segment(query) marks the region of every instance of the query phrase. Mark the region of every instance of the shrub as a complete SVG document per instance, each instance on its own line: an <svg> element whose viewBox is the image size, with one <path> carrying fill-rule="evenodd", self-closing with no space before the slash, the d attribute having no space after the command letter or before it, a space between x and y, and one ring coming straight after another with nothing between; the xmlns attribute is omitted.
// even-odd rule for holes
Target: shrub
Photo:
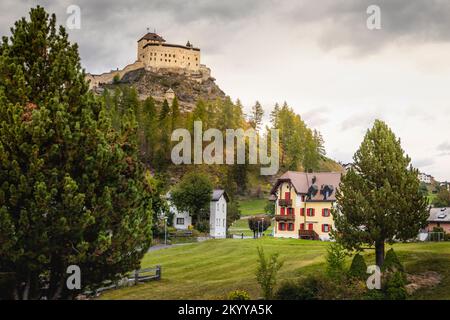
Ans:
<svg viewBox="0 0 450 320"><path fill-rule="evenodd" d="M256 273L256 279L260 286L263 292L264 299L271 299L273 296L273 292L276 282L277 273L282 266L283 262L278 261L278 254L273 254L266 259L264 252L262 247L258 247L258 265Z"/></svg>
<svg viewBox="0 0 450 320"><path fill-rule="evenodd" d="M404 270L403 266L399 260L393 249L391 248L387 253L385 257L385 259L382 268L381 267L382 272L388 271L392 271L393 272L398 271L403 272Z"/></svg>
<svg viewBox="0 0 450 320"><path fill-rule="evenodd" d="M244 290L237 290L230 292L227 297L227 300L250 300L250 296L248 292Z"/></svg>
<svg viewBox="0 0 450 320"><path fill-rule="evenodd" d="M279 300L318 300L319 287L321 286L318 284L324 280L321 277L313 275L302 279L296 282L292 281L287 281L282 283L276 293L275 298Z"/></svg>
<svg viewBox="0 0 450 320"><path fill-rule="evenodd" d="M358 254L355 255L353 259L348 273L350 277L355 278L362 280L365 280L367 277L367 266L364 259L362 255L358 253Z"/></svg>
<svg viewBox="0 0 450 320"><path fill-rule="evenodd" d="M15 274L13 273L6 273L0 272L0 300L8 300L13 299L13 293L15 282Z"/></svg>
<svg viewBox="0 0 450 320"><path fill-rule="evenodd" d="M331 242L327 249L326 264L327 262L326 268L326 272L327 276L333 279L341 279L344 275L344 266L345 258L347 254L343 246L337 242Z"/></svg>
<svg viewBox="0 0 450 320"><path fill-rule="evenodd" d="M386 299L393 300L403 300L407 298L407 293L405 287L406 282L404 273L400 271L390 272L386 275L386 279L384 291L385 291Z"/></svg>
<svg viewBox="0 0 450 320"><path fill-rule="evenodd" d="M115 74L113 78L113 84L118 84L120 82L120 78L119 74Z"/></svg>

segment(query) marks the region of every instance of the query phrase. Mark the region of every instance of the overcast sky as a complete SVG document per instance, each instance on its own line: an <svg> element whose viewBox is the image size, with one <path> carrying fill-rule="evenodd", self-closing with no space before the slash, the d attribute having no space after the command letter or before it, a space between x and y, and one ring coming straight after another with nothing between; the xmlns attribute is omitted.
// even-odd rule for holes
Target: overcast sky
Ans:
<svg viewBox="0 0 450 320"><path fill-rule="evenodd" d="M183 1L167 0L87 1L34 1L2 0L0 4L0 35L6 35L14 21L27 14L30 7L39 3L57 15L59 23L65 24L67 6L74 4L81 8L81 30L69 30L71 40L78 42L83 65L89 73L99 73L127 65L136 59L136 40L149 29L155 30L169 42L184 44L189 40L202 49L201 61L209 66L220 87L234 99L240 98L247 108L259 99L268 114L275 103L286 101L312 127L322 131L328 155L335 160L350 162L366 131L376 117L386 121L402 141L403 148L410 156L415 166L441 180L450 180L450 0L284 0L231 0L223 1L201 0ZM367 7L374 4L381 8L381 30L370 30L366 27Z"/></svg>

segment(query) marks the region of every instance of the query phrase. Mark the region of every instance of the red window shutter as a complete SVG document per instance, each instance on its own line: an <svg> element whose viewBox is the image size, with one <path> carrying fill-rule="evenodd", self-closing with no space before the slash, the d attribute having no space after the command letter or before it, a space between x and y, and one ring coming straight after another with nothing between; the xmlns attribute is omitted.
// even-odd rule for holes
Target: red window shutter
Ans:
<svg viewBox="0 0 450 320"><path fill-rule="evenodd" d="M288 200L290 199L290 192L285 192L285 199Z"/></svg>
<svg viewBox="0 0 450 320"><path fill-rule="evenodd" d="M280 214L283 215L285 215L285 209L283 206L280 210Z"/></svg>
<svg viewBox="0 0 450 320"><path fill-rule="evenodd" d="M302 208L300 210L300 215L303 216L305 215L304 210L306 209Z"/></svg>
<svg viewBox="0 0 450 320"><path fill-rule="evenodd" d="M281 230L281 223L278 223L278 230Z"/></svg>
<svg viewBox="0 0 450 320"><path fill-rule="evenodd" d="M326 225L322 224L322 232L325 232L325 226Z"/></svg>
<svg viewBox="0 0 450 320"><path fill-rule="evenodd" d="M325 209L322 208L322 216L325 216Z"/></svg>
<svg viewBox="0 0 450 320"><path fill-rule="evenodd" d="M295 215L295 208L292 208L292 215Z"/></svg>
<svg viewBox="0 0 450 320"><path fill-rule="evenodd" d="M315 216L315 209L313 207L312 212L312 216Z"/></svg>
<svg viewBox="0 0 450 320"><path fill-rule="evenodd" d="M308 226L309 231L310 230L313 230L313 225L311 222Z"/></svg>
<svg viewBox="0 0 450 320"><path fill-rule="evenodd" d="M301 223L300 226L300 230L304 230L305 228L305 227L304 223Z"/></svg>

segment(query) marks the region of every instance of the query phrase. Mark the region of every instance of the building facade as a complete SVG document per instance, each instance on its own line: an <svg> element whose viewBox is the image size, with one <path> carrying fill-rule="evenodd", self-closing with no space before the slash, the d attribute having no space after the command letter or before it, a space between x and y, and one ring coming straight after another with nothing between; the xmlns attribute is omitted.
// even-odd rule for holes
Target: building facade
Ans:
<svg viewBox="0 0 450 320"><path fill-rule="evenodd" d="M226 238L227 224L227 203L229 200L228 196L224 190L214 190L213 192L212 199L210 203L210 236L216 238Z"/></svg>
<svg viewBox="0 0 450 320"><path fill-rule="evenodd" d="M168 44L162 37L155 33L148 33L138 40L137 61L143 62L146 67L152 69L158 69L162 68L169 69L182 69L195 72L200 70L200 49L192 46L188 40L187 45Z"/></svg>
<svg viewBox="0 0 450 320"><path fill-rule="evenodd" d="M450 208L446 207L442 208L431 208L429 217L427 221L428 221L427 232L433 232L434 227L442 228L446 233L450 233Z"/></svg>
<svg viewBox="0 0 450 320"><path fill-rule="evenodd" d="M279 178L274 185L271 192L275 197L275 214L274 237L329 240L330 238L330 232L334 226L331 210L336 200L336 190L339 185L341 177L341 173L334 172L322 173L311 173L288 171Z"/></svg>
<svg viewBox="0 0 450 320"><path fill-rule="evenodd" d="M419 173L418 177L420 182L426 183L427 184L431 184L433 182L434 178L430 175L423 173Z"/></svg>
<svg viewBox="0 0 450 320"><path fill-rule="evenodd" d="M214 238L226 238L227 224L227 204L229 200L228 196L224 190L218 189L214 189L212 195L210 205L210 217L209 221L210 229L210 236ZM178 230L188 230L191 225L192 227L192 217L186 212L178 211L176 207L171 203L170 198L170 194L167 194L166 197L168 199L169 209L173 216L173 226Z"/></svg>

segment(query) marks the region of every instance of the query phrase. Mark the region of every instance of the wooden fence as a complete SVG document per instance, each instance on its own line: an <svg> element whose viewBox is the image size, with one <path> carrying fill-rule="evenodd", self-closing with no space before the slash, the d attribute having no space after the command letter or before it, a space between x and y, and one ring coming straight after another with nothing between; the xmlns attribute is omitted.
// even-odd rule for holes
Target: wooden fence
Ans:
<svg viewBox="0 0 450 320"><path fill-rule="evenodd" d="M136 285L145 282L155 280L160 280L162 273L162 269L160 265L154 267L137 270L130 273L124 278L116 282L110 281L105 281L104 286L95 290L95 292L87 292L87 294L94 294L96 295L102 292L109 290L131 285Z"/></svg>

